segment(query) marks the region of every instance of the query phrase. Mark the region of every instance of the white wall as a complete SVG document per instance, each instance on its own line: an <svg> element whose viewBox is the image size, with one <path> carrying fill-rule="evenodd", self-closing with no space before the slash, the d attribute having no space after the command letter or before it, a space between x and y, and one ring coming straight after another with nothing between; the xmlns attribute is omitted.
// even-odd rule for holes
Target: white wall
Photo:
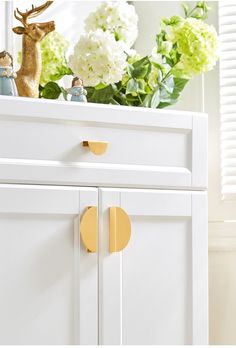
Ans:
<svg viewBox="0 0 236 348"><path fill-rule="evenodd" d="M220 345L236 345L236 331L235 327L236 319L236 278L235 274L236 264L236 226L235 222L211 222L209 225L209 232L210 240L209 249L210 253L209 262L209 286L210 290L209 295L210 319L210 343Z"/></svg>

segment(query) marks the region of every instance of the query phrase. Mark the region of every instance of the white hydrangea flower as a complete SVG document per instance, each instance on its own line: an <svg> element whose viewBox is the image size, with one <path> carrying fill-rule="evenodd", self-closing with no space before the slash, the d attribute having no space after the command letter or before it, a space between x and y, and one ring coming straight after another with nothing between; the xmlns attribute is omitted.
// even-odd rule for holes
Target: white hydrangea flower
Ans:
<svg viewBox="0 0 236 348"><path fill-rule="evenodd" d="M74 53L69 58L69 66L75 75L83 79L84 86L89 86L94 87L101 83L107 85L118 82L122 79L127 63L126 61L127 57L123 50L123 48L121 44L115 40L114 36L108 32L105 32L100 29L83 35L82 35L74 48Z"/></svg>
<svg viewBox="0 0 236 348"><path fill-rule="evenodd" d="M87 32L96 30L100 28L104 31L108 31L114 34L116 40L120 40L124 41L129 48L133 45L138 35L138 26L137 28L138 21L138 17L135 11L135 7L129 4L124 1L115 1L113 2L104 2L98 7L96 11L91 13L85 21L85 28Z"/></svg>

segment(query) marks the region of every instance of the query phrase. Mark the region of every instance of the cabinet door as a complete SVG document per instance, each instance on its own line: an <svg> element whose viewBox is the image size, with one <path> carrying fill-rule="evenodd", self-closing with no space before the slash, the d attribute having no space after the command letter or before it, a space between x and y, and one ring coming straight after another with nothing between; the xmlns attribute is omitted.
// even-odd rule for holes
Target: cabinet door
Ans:
<svg viewBox="0 0 236 348"><path fill-rule="evenodd" d="M48 344L60 345L65 344L97 344L97 254L87 253L80 240L79 217L86 207L97 205L97 189L36 186L0 185L0 327L0 344L24 345L31 344L43 345Z"/></svg>
<svg viewBox="0 0 236 348"><path fill-rule="evenodd" d="M123 190L101 189L99 193L100 215L100 230L99 245L100 249L99 262L99 340L101 344L146 344L158 345L166 344L170 345L187 344L207 344L208 339L207 280L207 213L206 194L202 193L144 190ZM126 248L122 252L109 253L109 208L113 206L121 207L129 216L131 223L131 238Z"/></svg>

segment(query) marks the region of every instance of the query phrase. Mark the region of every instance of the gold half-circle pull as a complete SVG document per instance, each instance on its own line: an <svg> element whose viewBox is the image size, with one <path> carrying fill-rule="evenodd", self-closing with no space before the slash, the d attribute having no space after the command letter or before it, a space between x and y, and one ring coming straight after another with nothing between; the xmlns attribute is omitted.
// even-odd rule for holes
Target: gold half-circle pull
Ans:
<svg viewBox="0 0 236 348"><path fill-rule="evenodd" d="M129 217L123 209L119 207L110 207L110 219L109 223L110 227L110 237L109 248L110 252L118 252L124 249L127 245L130 239L131 235L131 223Z"/></svg>
<svg viewBox="0 0 236 348"><path fill-rule="evenodd" d="M84 147L88 147L93 154L97 155L101 155L105 153L107 149L108 146L108 142L100 141L83 141L82 144Z"/></svg>
<svg viewBox="0 0 236 348"><path fill-rule="evenodd" d="M97 208L96 206L92 206L87 208L81 217L80 222L80 232L81 238L88 252L92 252L92 253L96 252L97 248Z"/></svg>

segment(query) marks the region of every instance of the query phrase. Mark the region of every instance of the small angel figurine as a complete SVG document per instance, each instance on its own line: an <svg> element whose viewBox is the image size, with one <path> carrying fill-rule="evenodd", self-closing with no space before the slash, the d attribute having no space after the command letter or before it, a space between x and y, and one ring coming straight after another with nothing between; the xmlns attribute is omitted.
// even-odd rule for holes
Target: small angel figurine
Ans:
<svg viewBox="0 0 236 348"><path fill-rule="evenodd" d="M87 97L86 99L87 92L84 88L83 86L83 82L80 78L76 77L72 80L72 87L68 89L67 90L68 93L72 95L71 100L71 101L82 102L87 102Z"/></svg>
<svg viewBox="0 0 236 348"><path fill-rule="evenodd" d="M8 52L4 51L0 53L0 95L12 96L16 96L18 95L16 86L14 78L16 77L16 76L13 70L13 58Z"/></svg>

